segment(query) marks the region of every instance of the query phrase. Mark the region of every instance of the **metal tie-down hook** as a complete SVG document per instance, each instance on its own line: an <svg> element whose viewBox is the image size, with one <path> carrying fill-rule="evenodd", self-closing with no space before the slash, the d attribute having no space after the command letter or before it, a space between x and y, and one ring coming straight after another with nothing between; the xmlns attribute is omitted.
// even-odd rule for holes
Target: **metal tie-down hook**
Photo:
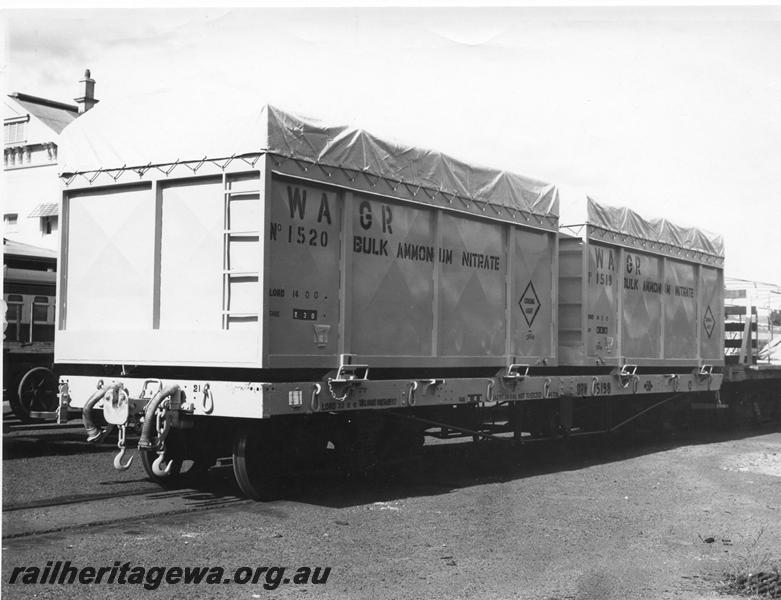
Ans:
<svg viewBox="0 0 781 600"><path fill-rule="evenodd" d="M165 450L165 440L172 426L166 417L167 409L166 403L169 401L166 399L156 414L156 426L158 437L158 448L157 452L158 456L152 464L152 470L155 475L159 477L166 477L170 475L173 465L173 460L169 460L167 465L163 467Z"/></svg>
<svg viewBox="0 0 781 600"><path fill-rule="evenodd" d="M169 476L173 465L173 461L168 461L168 463L164 468L162 465L164 461L164 451L158 452L158 456L155 460L152 465L152 469L153 473L159 477L164 477Z"/></svg>
<svg viewBox="0 0 781 600"><path fill-rule="evenodd" d="M124 471L130 468L133 461L134 456L131 456L127 463L123 465L121 461L122 461L126 452L126 448L122 447L114 459L114 468L120 471Z"/></svg>
<svg viewBox="0 0 781 600"><path fill-rule="evenodd" d="M134 457L131 456L126 464L122 464L122 460L124 457L126 451L125 444L125 426L121 426L119 429L119 436L118 445L120 452L115 456L113 464L115 469L120 471L124 471L130 468Z"/></svg>

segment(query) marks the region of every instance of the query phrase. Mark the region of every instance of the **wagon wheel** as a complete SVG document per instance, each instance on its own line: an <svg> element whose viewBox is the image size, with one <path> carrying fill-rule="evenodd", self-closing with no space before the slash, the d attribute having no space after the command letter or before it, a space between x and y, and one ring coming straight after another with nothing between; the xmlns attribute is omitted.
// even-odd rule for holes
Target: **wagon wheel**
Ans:
<svg viewBox="0 0 781 600"><path fill-rule="evenodd" d="M9 403L14 413L24 423L40 422L44 419L31 417L31 412L51 412L56 411L59 403L58 396L57 376L48 368L39 366L31 369L22 377L18 387L18 393L15 398L12 394L9 399Z"/></svg>
<svg viewBox="0 0 781 600"><path fill-rule="evenodd" d="M154 473L152 466L158 455L156 448L146 449L139 449L142 465L149 479L163 487L178 487L203 475L213 464L206 455L202 455L189 448L183 430L172 430L166 438L165 459L171 462L171 468L168 476L161 477Z"/></svg>
<svg viewBox="0 0 781 600"><path fill-rule="evenodd" d="M243 426L238 432L234 440L233 457L233 468L235 477L240 489L244 495L253 500L271 500L278 496L282 486L284 467L279 455L280 439L276 444L268 428L262 428L257 426Z"/></svg>

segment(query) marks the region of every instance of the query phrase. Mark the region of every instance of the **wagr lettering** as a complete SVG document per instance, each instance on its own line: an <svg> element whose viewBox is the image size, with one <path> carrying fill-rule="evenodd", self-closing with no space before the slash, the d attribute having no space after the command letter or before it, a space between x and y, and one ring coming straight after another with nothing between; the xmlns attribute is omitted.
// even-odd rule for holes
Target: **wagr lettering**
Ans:
<svg viewBox="0 0 781 600"><path fill-rule="evenodd" d="M307 191L294 186L287 186L287 193L288 205L291 219L305 220L307 200ZM324 221L328 224L332 224L332 220L328 196L325 192L322 191L318 208L317 218L317 222L320 223Z"/></svg>
<svg viewBox="0 0 781 600"><path fill-rule="evenodd" d="M359 222L361 227L367 231L372 227L374 221L371 202L366 201L362 201L359 206ZM392 223L393 217L391 207L383 204L380 209L381 215L381 225L382 233L393 234Z"/></svg>
<svg viewBox="0 0 781 600"><path fill-rule="evenodd" d="M354 236L353 241L353 253L359 253L368 254L376 256L388 256L388 239L381 239L365 236Z"/></svg>
<svg viewBox="0 0 781 600"><path fill-rule="evenodd" d="M472 268L488 270L500 270L500 257L493 255L487 255L480 253L462 251L462 256L461 265Z"/></svg>
<svg viewBox="0 0 781 600"><path fill-rule="evenodd" d="M595 260L597 269L605 269L605 249L600 247L594 247ZM614 253L612 249L607 249L607 254L608 260L607 269L611 271L615 271Z"/></svg>
<svg viewBox="0 0 781 600"><path fill-rule="evenodd" d="M679 297L694 298L695 296L695 289L691 287L679 286L674 286L674 295Z"/></svg>
<svg viewBox="0 0 781 600"><path fill-rule="evenodd" d="M641 257L638 255L634 255L627 252L625 264L626 268L625 272L628 274L633 274L638 277L642 276L641 275Z"/></svg>
<svg viewBox="0 0 781 600"><path fill-rule="evenodd" d="M405 242L398 244L396 256L397 258L415 261L433 263L434 259L434 246L429 246Z"/></svg>

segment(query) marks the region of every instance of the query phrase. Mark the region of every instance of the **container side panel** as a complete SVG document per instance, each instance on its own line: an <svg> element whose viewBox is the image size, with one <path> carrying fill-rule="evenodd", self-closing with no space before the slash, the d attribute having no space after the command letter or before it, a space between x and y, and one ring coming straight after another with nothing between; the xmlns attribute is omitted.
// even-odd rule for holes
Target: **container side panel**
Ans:
<svg viewBox="0 0 781 600"><path fill-rule="evenodd" d="M162 189L162 224L160 302L160 329L175 330L218 330L222 328L221 310L222 306L223 221L224 201L221 180L206 183L200 182L168 186Z"/></svg>
<svg viewBox="0 0 781 600"><path fill-rule="evenodd" d="M620 268L619 262L619 250L607 246L593 243L588 245L587 304L585 341L586 347L586 356L594 358L614 358L618 351L618 298L620 282L619 277Z"/></svg>
<svg viewBox="0 0 781 600"><path fill-rule="evenodd" d="M71 194L68 237L67 290L67 329L71 331L132 330L151 330L153 313L153 286L155 202L151 189L130 189L95 191Z"/></svg>
<svg viewBox="0 0 781 600"><path fill-rule="evenodd" d="M257 171L248 173L229 174L226 182L228 190L234 194L245 192L249 193L258 192L260 185L259 175Z"/></svg>
<svg viewBox="0 0 781 600"><path fill-rule="evenodd" d="M584 244L580 238L561 238L559 242L558 303L558 354L559 364L566 365L576 364L580 365L586 362L584 355L583 296L585 289L583 281L584 274L583 261Z"/></svg>
<svg viewBox="0 0 781 600"><path fill-rule="evenodd" d="M511 351L514 356L531 359L551 357L552 353L551 343L552 311L554 306L553 291L553 255L554 247L552 235L548 233L517 229L515 233L515 247L510 250L514 252L513 267L513 293L510 299L512 314L512 338Z"/></svg>
<svg viewBox="0 0 781 600"><path fill-rule="evenodd" d="M258 273L260 265L259 262L259 236L250 234L246 235L236 234L230 234L228 250L228 262L227 266L231 271L238 272L247 272ZM256 311L259 306L255 306Z"/></svg>
<svg viewBox="0 0 781 600"><path fill-rule="evenodd" d="M256 230L260 224L260 207L256 194L249 195L233 198L231 201L229 220L229 229L234 230Z"/></svg>
<svg viewBox="0 0 781 600"><path fill-rule="evenodd" d="M667 259L665 267L665 284L662 299L664 310L664 357L670 359L686 359L697 360L697 295L696 268L693 264Z"/></svg>
<svg viewBox="0 0 781 600"><path fill-rule="evenodd" d="M700 352L701 358L711 363L721 363L723 359L724 319L723 274L722 270L701 266L700 274L699 304Z"/></svg>
<svg viewBox="0 0 781 600"><path fill-rule="evenodd" d="M661 312L663 285L661 278L662 258L638 252L624 252L622 285L623 301L622 354L630 360L661 358Z"/></svg>
<svg viewBox="0 0 781 600"><path fill-rule="evenodd" d="M506 275L505 230L503 226L465 218L449 214L442 214L442 254L439 297L439 355L444 356L492 356L503 357L505 353Z"/></svg>
<svg viewBox="0 0 781 600"><path fill-rule="evenodd" d="M289 182L275 179L272 184L270 199L270 218L268 235L270 240L269 279L262 285L269 317L269 355L337 355L340 267L340 232L343 201L336 192L328 188Z"/></svg>
<svg viewBox="0 0 781 600"><path fill-rule="evenodd" d="M265 228L262 219L260 180L258 172L227 175L225 179L225 193L224 214L220 217L225 227L223 242L222 265L224 274L222 278L223 292L222 308L225 312L222 325L227 330L259 333L262 298L261 283L262 232Z"/></svg>
<svg viewBox="0 0 781 600"><path fill-rule="evenodd" d="M126 331L120 332L58 331L55 340L56 362L104 364L143 364L224 367L259 367L257 331L181 331L148 329L144 331Z"/></svg>
<svg viewBox="0 0 781 600"><path fill-rule="evenodd" d="M434 235L434 210L376 201L356 194L352 219L353 238L351 242L353 273L352 299L351 350L355 354L397 356L430 356L432 352L433 305L433 279L436 250Z"/></svg>

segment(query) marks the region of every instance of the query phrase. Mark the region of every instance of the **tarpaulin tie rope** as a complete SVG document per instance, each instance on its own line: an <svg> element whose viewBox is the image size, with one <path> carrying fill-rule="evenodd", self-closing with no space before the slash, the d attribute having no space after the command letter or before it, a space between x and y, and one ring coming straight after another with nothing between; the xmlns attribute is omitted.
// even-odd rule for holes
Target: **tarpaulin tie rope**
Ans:
<svg viewBox="0 0 781 600"><path fill-rule="evenodd" d="M168 170L164 171L165 175L167 176L180 164L180 160L178 157L171 166L170 166Z"/></svg>
<svg viewBox="0 0 781 600"><path fill-rule="evenodd" d="M389 178L383 178L384 180L388 185L391 189L391 190L395 192L399 186L400 182L393 180ZM393 183L397 183L394 187Z"/></svg>
<svg viewBox="0 0 781 600"><path fill-rule="evenodd" d="M234 154L226 161L224 165L221 166L221 169L224 171L227 167L235 158L235 154Z"/></svg>
<svg viewBox="0 0 781 600"><path fill-rule="evenodd" d="M244 156L239 157L240 159L250 166L254 168L255 164L259 161L260 155L256 155L254 159L252 161L246 160L248 159Z"/></svg>
<svg viewBox="0 0 781 600"><path fill-rule="evenodd" d="M471 207L468 201L464 198L460 196L454 194L454 198L455 197L462 202L463 205L467 208L471 208Z"/></svg>
<svg viewBox="0 0 781 600"><path fill-rule="evenodd" d="M202 160L194 167L193 167L188 164L186 166L191 169L194 174L204 165L208 157L204 156Z"/></svg>
<svg viewBox="0 0 781 600"><path fill-rule="evenodd" d="M321 170L328 178L332 178L333 173L328 171L324 166L318 163L317 165Z"/></svg>
<svg viewBox="0 0 781 600"><path fill-rule="evenodd" d="M377 180L372 181L371 176L365 171L370 167L366 166L368 167L364 167L364 169L362 173L365 177L371 186L372 187L376 187L376 183L379 178L377 178Z"/></svg>
<svg viewBox="0 0 781 600"><path fill-rule="evenodd" d="M94 175L90 178L88 178L90 184L92 184L98 176L102 173L102 169L97 170Z"/></svg>
<svg viewBox="0 0 781 600"><path fill-rule="evenodd" d="M422 189L424 193L429 199L433 201L435 199L436 193L437 192L434 192L430 194L428 189L426 188L421 187L420 189Z"/></svg>
<svg viewBox="0 0 781 600"><path fill-rule="evenodd" d="M124 164L122 168L116 170L116 175L112 175L111 171L107 170L106 173L110 175L115 182L116 182L121 175L125 172L126 164Z"/></svg>
<svg viewBox="0 0 781 600"><path fill-rule="evenodd" d="M351 183L354 183L355 179L355 178L356 177L352 176L352 172L345 168L340 164L337 168L341 170Z"/></svg>
<svg viewBox="0 0 781 600"><path fill-rule="evenodd" d="M421 186L417 186L417 187L412 184L406 183L407 182L402 182L406 189L408 194L410 194L414 198L417 194ZM413 192L413 188L415 188L414 190Z"/></svg>

